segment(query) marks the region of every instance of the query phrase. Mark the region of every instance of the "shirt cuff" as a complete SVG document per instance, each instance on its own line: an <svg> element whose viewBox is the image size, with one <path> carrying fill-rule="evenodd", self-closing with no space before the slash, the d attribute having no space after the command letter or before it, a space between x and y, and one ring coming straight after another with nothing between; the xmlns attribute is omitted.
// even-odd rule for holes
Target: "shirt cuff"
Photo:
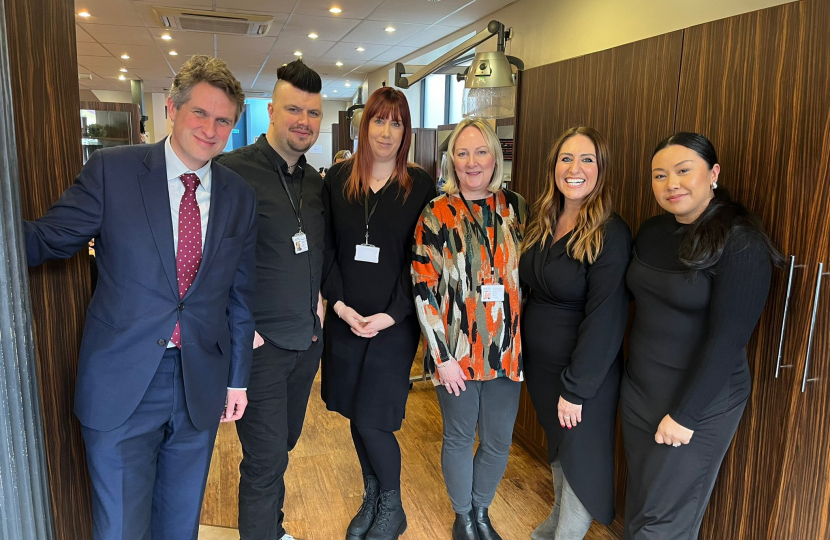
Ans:
<svg viewBox="0 0 830 540"><path fill-rule="evenodd" d="M234 388L228 387L227 390L234 390L243 391L247 391L247 388Z"/></svg>

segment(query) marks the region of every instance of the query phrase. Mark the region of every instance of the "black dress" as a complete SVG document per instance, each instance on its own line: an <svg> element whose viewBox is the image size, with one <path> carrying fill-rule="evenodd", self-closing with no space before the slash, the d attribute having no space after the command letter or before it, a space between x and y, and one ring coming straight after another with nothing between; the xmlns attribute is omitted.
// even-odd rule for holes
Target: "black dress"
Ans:
<svg viewBox="0 0 830 540"><path fill-rule="evenodd" d="M407 199L394 182L384 191L369 194L369 209L378 202L369 224L369 243L380 248L379 263L355 261L356 245L365 243L365 209L363 203L350 202L345 197L343 188L350 172L351 161L333 165L326 176L322 193L327 226L322 292L328 303L322 364L322 397L329 410L338 412L358 426L393 431L400 430L409 390L409 375L418 345L420 330L415 314L410 270L415 227L422 210L431 199L437 196L434 181L423 169L408 168L413 181L412 189ZM349 326L335 315L334 306L338 299L364 316L386 312L396 323L373 338L364 338L354 335Z"/></svg>
<svg viewBox="0 0 830 540"><path fill-rule="evenodd" d="M584 264L568 256L565 249L571 232L541 250L538 243L522 255L519 267L522 284L531 288L522 316L522 343L527 387L539 420L547 435L549 462L558 455L566 478L581 502L594 518L608 525L614 520L614 438L622 359L621 347L628 316L629 296L624 282L631 251L631 233L625 222L615 214L605 228L603 249L594 264ZM573 429L562 428L558 421L557 406L560 396L573 403L583 405L582 422Z"/></svg>
<svg viewBox="0 0 830 540"><path fill-rule="evenodd" d="M758 233L740 231L728 240L721 259L710 272L697 272L692 278L679 261L678 251L687 229L669 213L647 220L638 232L627 281L637 305L630 336L630 348L621 390L620 410L628 470L625 534L627 540L675 540L696 538L722 460L732 440L750 392L751 382L745 348L766 302L771 275L770 257ZM676 448L654 442L657 429L665 414L694 433L690 443Z"/></svg>

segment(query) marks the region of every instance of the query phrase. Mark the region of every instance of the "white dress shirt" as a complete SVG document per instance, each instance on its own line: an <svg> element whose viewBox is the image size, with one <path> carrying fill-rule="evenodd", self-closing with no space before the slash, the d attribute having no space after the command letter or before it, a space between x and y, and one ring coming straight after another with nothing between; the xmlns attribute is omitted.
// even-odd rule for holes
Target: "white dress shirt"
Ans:
<svg viewBox="0 0 830 540"><path fill-rule="evenodd" d="M195 171L188 168L176 154L171 145L172 136L168 136L165 142L165 157L173 233L174 250L178 250L178 232L179 210L182 198L186 190L180 176L187 173L195 173L201 182L196 190L196 199L200 211L202 246L204 250L209 216L211 179L211 165L212 161L208 161L204 166ZM168 342L167 348L176 347L172 342ZM242 388L227 388L231 390L247 390Z"/></svg>

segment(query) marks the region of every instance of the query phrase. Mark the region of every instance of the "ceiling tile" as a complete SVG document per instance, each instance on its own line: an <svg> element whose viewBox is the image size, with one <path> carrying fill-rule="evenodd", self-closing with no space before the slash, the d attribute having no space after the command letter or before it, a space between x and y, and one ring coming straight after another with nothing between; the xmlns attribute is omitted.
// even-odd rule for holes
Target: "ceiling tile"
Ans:
<svg viewBox="0 0 830 540"><path fill-rule="evenodd" d="M335 42L318 40L307 40L301 41L296 39L284 38L280 37L272 50L273 55L284 56L292 55L296 51L302 52L304 58L313 57L319 57L325 55L335 44Z"/></svg>
<svg viewBox="0 0 830 540"><path fill-rule="evenodd" d="M95 42L95 39L90 36L80 25L76 24L76 42Z"/></svg>
<svg viewBox="0 0 830 540"><path fill-rule="evenodd" d="M161 28L153 28L149 30L154 37L156 45L164 50L174 49L181 55L205 54L213 56L215 43L214 34L180 31L168 31ZM162 40L161 35L169 34L173 38L170 40Z"/></svg>
<svg viewBox="0 0 830 540"><path fill-rule="evenodd" d="M364 44L377 44L391 46L399 44L408 38L425 29L425 25L372 21L366 20L360 24L343 39L344 42ZM393 32L386 32L384 28L391 26L397 29Z"/></svg>
<svg viewBox="0 0 830 540"><path fill-rule="evenodd" d="M451 15L440 21L440 25L459 27L466 26L475 22L510 4L514 3L519 0L475 0L475 2L469 5L460 11ZM482 30L485 28L488 21L482 21Z"/></svg>
<svg viewBox="0 0 830 540"><path fill-rule="evenodd" d="M158 47L154 45L146 46L136 45L103 44L115 57L121 58L119 57L126 52L132 59L160 59L162 54ZM129 62L129 60L124 61Z"/></svg>
<svg viewBox="0 0 830 540"><path fill-rule="evenodd" d="M360 23L361 19L354 19L330 16L313 16L298 14L293 14L283 28L279 36L280 39L288 38L312 41L308 37L309 33L314 32L318 35L320 40L331 41L337 41L341 39Z"/></svg>
<svg viewBox="0 0 830 540"><path fill-rule="evenodd" d="M402 46L395 46L372 59L373 62L379 62L390 63L396 61L413 52L419 49L418 47Z"/></svg>
<svg viewBox="0 0 830 540"><path fill-rule="evenodd" d="M434 24L443 18L470 3L472 0L443 0L439 1L411 0L386 0L367 18L370 20L386 22L397 21L409 23L428 24Z"/></svg>
<svg viewBox="0 0 830 540"><path fill-rule="evenodd" d="M277 38L267 37L262 37L240 36L221 34L217 34L218 50L222 53L227 52L250 53L263 53L267 54L271 49Z"/></svg>
<svg viewBox="0 0 830 540"><path fill-rule="evenodd" d="M130 26L144 26L141 21L131 2L124 0L76 0L75 5L76 13L82 10L86 10L90 13L90 17L83 17L75 16L76 22L88 24L92 25L97 24Z"/></svg>
<svg viewBox="0 0 830 540"><path fill-rule="evenodd" d="M370 60L388 50L391 46L366 44L364 45L353 43L339 42L330 49L324 57L333 60L340 60L344 62L348 60L363 62ZM360 45L366 50L361 53L355 49Z"/></svg>
<svg viewBox="0 0 830 540"><path fill-rule="evenodd" d="M110 56L106 57L102 56L82 56L78 55L78 64L86 68L99 68L110 69L116 71L123 66L124 61Z"/></svg>
<svg viewBox="0 0 830 540"><path fill-rule="evenodd" d="M118 59L118 62L129 70L140 69L166 69L170 70L170 66L166 58L162 56L158 59L152 58L147 58L124 60ZM170 63L178 66L185 61L187 57L180 60L175 59L183 57L167 57L170 58Z"/></svg>
<svg viewBox="0 0 830 540"><path fill-rule="evenodd" d="M147 28L134 26L101 25L87 24L80 25L94 38L101 43L128 45L145 45L149 46L154 44L153 38Z"/></svg>
<svg viewBox="0 0 830 540"><path fill-rule="evenodd" d="M99 44L97 43L77 42L77 54L80 56L103 56L112 57L111 53Z"/></svg>
<svg viewBox="0 0 830 540"><path fill-rule="evenodd" d="M235 67L252 66L262 66L269 57L267 54L248 54L236 52L224 52L220 51L219 57L228 64L232 71Z"/></svg>
<svg viewBox="0 0 830 540"><path fill-rule="evenodd" d="M156 5L162 3L165 7L197 7L204 10L212 10L213 0L165 0L161 2L157 0L133 0L135 4L147 4Z"/></svg>
<svg viewBox="0 0 830 540"><path fill-rule="evenodd" d="M329 16L358 19L363 19L371 14L373 10L382 4L383 0L301 0L296 7L295 13L308 15ZM343 11L338 15L333 15L328 11L332 7L339 7Z"/></svg>
<svg viewBox="0 0 830 540"><path fill-rule="evenodd" d="M253 12L272 15L279 13L290 14L296 4L296 0L216 0L216 11L231 12Z"/></svg>
<svg viewBox="0 0 830 540"><path fill-rule="evenodd" d="M421 48L431 44L459 30L454 27L434 25L427 28L408 38L406 41L407 46L418 48Z"/></svg>

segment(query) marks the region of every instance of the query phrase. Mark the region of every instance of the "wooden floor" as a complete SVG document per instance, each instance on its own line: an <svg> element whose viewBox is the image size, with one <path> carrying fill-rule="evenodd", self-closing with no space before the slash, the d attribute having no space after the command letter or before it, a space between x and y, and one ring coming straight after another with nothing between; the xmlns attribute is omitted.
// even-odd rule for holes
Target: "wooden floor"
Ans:
<svg viewBox="0 0 830 540"><path fill-rule="evenodd" d="M285 527L288 533L305 540L336 540L344 538L347 525L361 503L362 483L358 462L352 444L347 420L335 413L327 412L320 396L319 376L313 387L303 434L298 445L291 454L286 478ZM401 540L426 540L449 539L454 515L444 487L440 464L441 446L441 417L433 384L420 382L414 385L409 397L406 419L398 435L402 452L402 495L410 526ZM514 444L506 473L490 510L491 519L504 540L527 540L531 531L547 516L553 500L549 466L533 458L519 444ZM203 509L199 540L236 540L239 534L232 528L222 528L208 525L236 526L238 467L241 454L234 425L222 424L218 437ZM586 538L590 540L609 540L617 538L596 522Z"/></svg>

